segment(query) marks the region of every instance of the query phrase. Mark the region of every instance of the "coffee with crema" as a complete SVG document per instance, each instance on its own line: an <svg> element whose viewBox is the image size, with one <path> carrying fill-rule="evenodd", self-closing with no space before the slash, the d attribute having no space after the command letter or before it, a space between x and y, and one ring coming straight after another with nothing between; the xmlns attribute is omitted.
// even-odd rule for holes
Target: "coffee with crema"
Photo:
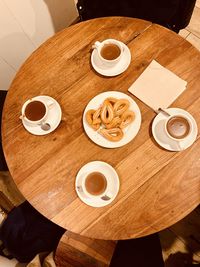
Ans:
<svg viewBox="0 0 200 267"><path fill-rule="evenodd" d="M89 194L97 196L102 194L106 189L107 185L107 181L105 177L102 173L98 172L92 172L94 173L90 173L86 178L85 183L85 187L87 191Z"/></svg>
<svg viewBox="0 0 200 267"><path fill-rule="evenodd" d="M183 117L179 116L175 116L171 118L170 118L167 123L166 127L169 135L173 137L174 138L178 139L182 139L186 137L187 137L190 132L190 125L187 119Z"/></svg>
<svg viewBox="0 0 200 267"><path fill-rule="evenodd" d="M46 108L44 104L40 101L34 100L36 101L30 101L32 102L28 103L25 109L25 115L28 120L33 121L37 121L42 119L46 113Z"/></svg>
<svg viewBox="0 0 200 267"><path fill-rule="evenodd" d="M113 60L119 57L121 53L121 51L119 47L117 45L113 44L107 44L103 45L103 46L101 50L101 55L104 59L109 60Z"/></svg>

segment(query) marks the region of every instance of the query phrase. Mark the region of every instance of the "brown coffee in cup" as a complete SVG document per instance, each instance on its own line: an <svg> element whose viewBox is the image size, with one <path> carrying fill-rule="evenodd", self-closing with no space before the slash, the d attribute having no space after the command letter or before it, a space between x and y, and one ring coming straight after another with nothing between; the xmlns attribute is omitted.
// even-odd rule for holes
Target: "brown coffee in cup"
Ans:
<svg viewBox="0 0 200 267"><path fill-rule="evenodd" d="M24 113L27 119L31 121L36 121L40 120L45 116L46 112L46 108L44 104L40 101L34 100L36 101L30 101L32 102L28 103L25 109L25 112Z"/></svg>
<svg viewBox="0 0 200 267"><path fill-rule="evenodd" d="M100 195L106 190L107 186L107 181L105 177L102 173L98 172L93 172L88 175L85 180L85 187L88 193L95 196Z"/></svg>
<svg viewBox="0 0 200 267"><path fill-rule="evenodd" d="M119 57L121 53L121 51L119 47L117 45L113 44L107 44L103 45L103 46L101 50L101 53L100 53L103 58L107 60L113 60Z"/></svg>
<svg viewBox="0 0 200 267"><path fill-rule="evenodd" d="M172 137L176 139L182 139L186 137L187 137L190 132L190 124L186 118L185 117L177 116L173 116L173 117L169 119L166 125L166 127L168 134Z"/></svg>

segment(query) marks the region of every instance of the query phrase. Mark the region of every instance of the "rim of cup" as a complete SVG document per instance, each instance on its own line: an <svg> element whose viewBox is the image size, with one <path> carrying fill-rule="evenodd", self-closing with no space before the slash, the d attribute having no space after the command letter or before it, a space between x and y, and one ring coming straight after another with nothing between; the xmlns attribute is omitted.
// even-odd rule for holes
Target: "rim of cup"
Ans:
<svg viewBox="0 0 200 267"><path fill-rule="evenodd" d="M191 119L189 118L190 117L184 114L174 114L170 116L166 119L165 124L165 131L169 138L175 141L180 142L185 140L191 133L193 129L193 125ZM190 130L188 134L184 137L180 138L178 138L171 136L167 129L167 123L174 117L181 117L187 120L190 126Z"/></svg>
<svg viewBox="0 0 200 267"><path fill-rule="evenodd" d="M97 49L98 55L102 61L108 62L109 63L117 61L121 58L123 52L123 48L121 43L119 43L121 42L115 39L106 39L102 41L103 42L97 41L95 42L94 47L95 48ZM104 58L101 54L101 50L105 44L113 44L118 46L121 52L120 53L118 57L114 59L109 60Z"/></svg>
<svg viewBox="0 0 200 267"><path fill-rule="evenodd" d="M47 115L48 111L48 107L46 103L44 103L46 102L39 99L27 99L29 100L25 101L22 107L22 111L20 112L22 113L21 118L25 120L31 124L38 124L44 121ZM41 119L36 121L32 120L30 120L26 117L25 113L26 107L32 102L36 102L34 101L42 102L40 103L44 104L46 111L44 115Z"/></svg>
<svg viewBox="0 0 200 267"><path fill-rule="evenodd" d="M85 174L82 179L81 186L84 193L84 194L90 198L96 198L94 199L100 198L106 195L106 192L110 191L108 190L109 186L109 180L105 174L106 173L104 173L100 171L91 171L93 172L89 172L85 173ZM100 193L102 194L94 195L89 193L86 188L85 185L86 178L87 178L89 174L93 173L94 172L98 172L102 174L105 178L107 183L107 185L104 191L105 192Z"/></svg>

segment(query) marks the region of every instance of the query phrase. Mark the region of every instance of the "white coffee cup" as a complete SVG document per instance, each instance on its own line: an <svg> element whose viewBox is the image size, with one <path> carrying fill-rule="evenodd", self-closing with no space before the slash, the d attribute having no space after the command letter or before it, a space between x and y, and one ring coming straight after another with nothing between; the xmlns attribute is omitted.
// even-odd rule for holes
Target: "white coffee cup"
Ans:
<svg viewBox="0 0 200 267"><path fill-rule="evenodd" d="M173 114L166 119L165 124L165 131L167 135L171 140L176 141L178 145L180 150L184 149L183 144L184 141L186 140L193 130L193 124L189 116L182 114Z"/></svg>
<svg viewBox="0 0 200 267"><path fill-rule="evenodd" d="M52 102L50 101L47 103L41 99L29 99L24 103L22 107L21 114L20 118L27 122L28 123L32 125L42 125L45 121L47 119L49 108L52 104ZM30 105L32 105L31 109L33 110L35 104L35 110L39 112L37 109L38 108L43 109L39 111L42 113L37 116L42 115L37 119L33 119L29 117L28 119L27 115L27 111L28 107L30 110ZM39 104L39 108L38 106Z"/></svg>
<svg viewBox="0 0 200 267"><path fill-rule="evenodd" d="M99 171L93 171L95 172L91 172L85 173L83 177L82 176L81 186L78 186L77 189L81 192L82 192L87 196L85 197L96 199L100 199L107 201L105 200L110 200L112 198L112 194L109 190L109 180L107 176L103 173ZM86 187L86 180L91 173L98 173L102 174L104 178L106 181L106 186L104 190L104 191L99 194L96 195L89 192L88 193L88 189Z"/></svg>
<svg viewBox="0 0 200 267"><path fill-rule="evenodd" d="M107 39L101 42L97 41L96 41L94 45L93 44L93 48L97 50L98 56L99 58L105 66L110 67L112 67L116 65L120 60L123 54L124 50L124 48L121 42L117 40L113 39ZM107 59L102 56L102 49L106 47L106 45L110 45L116 46L119 50L120 53L119 54L116 58L111 59ZM110 49L112 49L111 46L110 47Z"/></svg>

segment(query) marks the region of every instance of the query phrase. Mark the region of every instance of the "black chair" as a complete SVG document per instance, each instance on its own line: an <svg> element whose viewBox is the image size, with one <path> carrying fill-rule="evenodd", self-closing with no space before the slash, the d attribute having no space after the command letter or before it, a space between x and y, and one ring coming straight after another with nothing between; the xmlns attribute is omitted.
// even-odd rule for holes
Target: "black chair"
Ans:
<svg viewBox="0 0 200 267"><path fill-rule="evenodd" d="M124 267L122 266L131 267L135 266L138 267L164 267L164 261L162 255L162 249L158 233L156 233L147 236L135 239L123 240L118 241L118 242L111 260L110 267Z"/></svg>
<svg viewBox="0 0 200 267"><path fill-rule="evenodd" d="M0 171L7 171L8 169L4 156L2 145L1 129L2 114L4 103L7 93L7 91L1 90L0 91L0 121L1 119L0 124Z"/></svg>
<svg viewBox="0 0 200 267"><path fill-rule="evenodd" d="M7 217L3 222L0 228L0 240L2 241L2 245L0 247L0 255L5 256L8 258L16 258L20 262L30 262L38 253L45 252L49 252L55 250L60 239L66 230L50 221L42 215L36 210L26 201L20 205L14 208L8 213ZM5 248L6 250L6 255L5 252Z"/></svg>
<svg viewBox="0 0 200 267"><path fill-rule="evenodd" d="M179 32L179 30L185 28L189 23L195 4L196 0L78 0L77 7L79 14L81 20L86 20L99 17L116 16L122 16L133 17L151 21L166 27L176 32Z"/></svg>

